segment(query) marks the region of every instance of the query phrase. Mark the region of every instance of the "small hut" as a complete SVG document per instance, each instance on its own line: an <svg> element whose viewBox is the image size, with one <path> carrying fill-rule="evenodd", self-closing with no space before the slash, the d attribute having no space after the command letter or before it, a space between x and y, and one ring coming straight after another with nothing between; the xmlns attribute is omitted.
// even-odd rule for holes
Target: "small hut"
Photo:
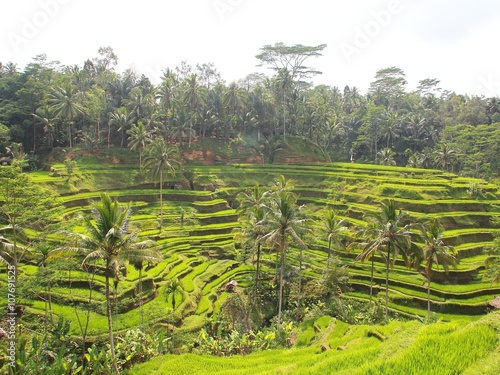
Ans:
<svg viewBox="0 0 500 375"><path fill-rule="evenodd" d="M228 292L232 293L235 292L235 289L238 283L234 280L230 280L225 286L225 291Z"/></svg>
<svg viewBox="0 0 500 375"><path fill-rule="evenodd" d="M496 296L488 305L489 308L498 309L500 310L500 296Z"/></svg>

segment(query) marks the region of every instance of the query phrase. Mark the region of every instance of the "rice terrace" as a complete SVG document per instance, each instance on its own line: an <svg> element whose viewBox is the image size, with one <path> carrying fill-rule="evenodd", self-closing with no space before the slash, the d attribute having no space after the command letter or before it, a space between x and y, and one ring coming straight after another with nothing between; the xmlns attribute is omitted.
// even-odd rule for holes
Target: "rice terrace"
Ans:
<svg viewBox="0 0 500 375"><path fill-rule="evenodd" d="M158 184L136 182L139 172L133 156L124 149L95 152L74 151L75 168L70 177L55 153L48 170L29 173L30 182L51 189L61 209L55 214L72 232L85 233L81 215L89 215L93 202L99 202L102 190L131 210L130 225L141 240L152 240L151 247L161 253L163 259L138 266L131 261L120 267L111 296L113 329L121 344L134 339L145 353L120 353L121 360L159 350L169 354L132 369L127 373L170 373L175 374L252 373L291 373L304 374L327 373L411 373L412 366L422 366L426 373L456 373L458 367L471 373L497 373L500 363L498 352L498 313L486 314L489 304L500 292L498 285L483 280L487 255L483 250L493 245L494 222L500 218L497 186L475 178L466 178L436 170L320 161L264 164L238 163L207 165L194 161L164 183L160 205ZM26 290L18 302L24 309L21 324L28 331L48 335L47 325L57 323L60 337L81 341L82 331L88 346L105 339L107 330L104 268L91 262L83 269L78 262L53 260L59 267L41 266L42 250L26 252L19 266L19 281L24 280ZM260 257L259 290L255 289L256 251L242 239L240 194L246 191L251 195L256 186L271 189L283 177L300 204L305 207L310 221L321 223L326 211L332 210L343 227L333 245L319 228L308 234L307 249L292 241L286 255L283 325L279 331L252 331L252 319L268 319L276 307L276 250L263 240ZM407 211L410 219L438 218L443 226L443 242L456 250L457 265L446 272L442 266L433 268L429 293L432 324L427 326L427 279L422 265L409 268L400 256L389 271L389 322L384 317L386 264L384 251L373 253L373 283L371 279L371 262L360 259L363 249L355 244L356 230L367 213L374 213L384 199L392 199L399 210ZM482 198L470 197L470 184L481 186ZM60 233L47 235L46 244L61 242ZM254 317L250 311L255 297L260 306L259 317ZM276 348L278 340L286 341L292 349ZM22 345L41 345L39 335L33 335L34 342ZM42 234L30 231L25 234L31 239ZM296 299L304 299L299 310ZM206 357L207 353L222 357Z"/></svg>
<svg viewBox="0 0 500 375"><path fill-rule="evenodd" d="M153 374L301 374L500 375L500 99L441 92L436 79L421 79L417 89L408 91L404 71L394 66L378 70L366 95L350 85L341 89L303 81L318 72L303 65L327 47L277 44L263 46L256 57L274 76L250 75L241 81L226 84L212 64L165 69L158 85L132 71L115 72L117 58L110 46L102 48L82 66L61 66L41 54L21 72L12 62L0 66L0 374L50 375Z"/></svg>

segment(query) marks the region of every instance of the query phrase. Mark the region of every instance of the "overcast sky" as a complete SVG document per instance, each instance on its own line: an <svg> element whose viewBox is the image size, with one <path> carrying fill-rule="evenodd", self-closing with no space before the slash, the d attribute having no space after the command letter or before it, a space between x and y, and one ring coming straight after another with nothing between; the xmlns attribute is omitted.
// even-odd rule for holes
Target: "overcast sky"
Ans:
<svg viewBox="0 0 500 375"><path fill-rule="evenodd" d="M312 45L327 44L322 57L308 60L308 64L324 73L313 81L342 88L346 85L358 87L364 94L378 69L393 66L400 68L406 73L409 90L414 89L423 78L437 78L441 88L463 94L500 96L500 2L496 0L306 0L90 0L32 0L2 1L0 20L0 62L16 62L21 69L38 54L46 53L50 60L57 60L66 65L83 65L84 60L97 56L98 47L111 45L119 59L118 72L131 67L157 82L164 68L175 68L184 60L194 66L198 63L213 62L226 82L240 79L253 72L272 73L256 66L259 61L254 57L262 46L276 43Z"/></svg>

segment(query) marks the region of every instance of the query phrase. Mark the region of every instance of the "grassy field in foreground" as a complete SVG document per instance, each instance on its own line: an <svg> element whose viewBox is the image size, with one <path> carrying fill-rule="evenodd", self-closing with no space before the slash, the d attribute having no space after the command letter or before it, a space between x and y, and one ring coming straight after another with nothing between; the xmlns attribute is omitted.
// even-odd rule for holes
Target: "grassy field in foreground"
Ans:
<svg viewBox="0 0 500 375"><path fill-rule="evenodd" d="M225 357L201 356L190 354L161 356L131 369L123 374L130 375L192 375L217 374L260 375L283 374L317 375L332 374L357 375L374 374L428 375L465 374L498 375L500 367L500 350L499 341L500 315L495 312L476 322L458 321L425 325L415 321L409 322L392 322L384 326L348 326L344 323L333 320L329 326L314 335L309 346L284 350L272 350L244 356Z"/></svg>

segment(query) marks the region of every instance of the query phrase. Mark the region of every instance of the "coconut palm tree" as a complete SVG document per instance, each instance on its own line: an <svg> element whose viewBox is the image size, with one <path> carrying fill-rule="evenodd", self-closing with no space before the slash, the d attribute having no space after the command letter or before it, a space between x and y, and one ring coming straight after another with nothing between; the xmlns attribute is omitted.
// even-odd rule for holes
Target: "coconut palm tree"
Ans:
<svg viewBox="0 0 500 375"><path fill-rule="evenodd" d="M43 127L43 131L47 134L47 145L51 150L54 145L54 136L57 117L54 117L53 111L51 109L48 105L44 105L44 106L37 108L33 116Z"/></svg>
<svg viewBox="0 0 500 375"><path fill-rule="evenodd" d="M333 210L329 210L324 212L320 225L317 228L321 235L324 235L328 241L328 259L330 261L332 244L339 248L343 246L341 241L342 237L346 234L347 230L346 224L345 220L337 220L335 212Z"/></svg>
<svg viewBox="0 0 500 375"><path fill-rule="evenodd" d="M165 293L167 300L169 295L172 295L172 309L175 310L176 302L175 297L177 293L181 293L184 289L182 282L180 282L178 278L174 278L170 280L166 286Z"/></svg>
<svg viewBox="0 0 500 375"><path fill-rule="evenodd" d="M377 153L379 164L392 166L396 165L396 161L394 160L395 152L390 148L386 147Z"/></svg>
<svg viewBox="0 0 500 375"><path fill-rule="evenodd" d="M441 168L445 171L447 170L449 165L453 163L457 155L457 151L451 147L447 142L443 142L437 145L437 149L435 152L435 156L434 160L436 165Z"/></svg>
<svg viewBox="0 0 500 375"><path fill-rule="evenodd" d="M424 244L422 251L422 257L425 264L425 275L427 279L427 297L428 303L427 318L427 322L430 323L431 302L430 301L430 288L431 284L432 268L435 264L439 269L440 264L447 273L450 265L456 266L457 262L457 259L454 254L454 250L452 246L445 245L443 239L443 228L435 218L426 225L422 227L422 236Z"/></svg>
<svg viewBox="0 0 500 375"><path fill-rule="evenodd" d="M243 212L242 213L239 218L240 227L236 229L235 240L237 241L241 241L246 249L250 248L254 255L255 265L254 290L254 303L256 303L257 296L259 292L261 255L262 251L262 244L261 239L265 234L265 212L263 208L259 207L252 207Z"/></svg>
<svg viewBox="0 0 500 375"><path fill-rule="evenodd" d="M133 121L132 115L128 111L126 107L120 107L120 108L115 110L115 111L110 113L108 125L108 138L107 136L108 149L110 146L110 141L111 127L114 125L121 134L121 146L123 149L124 137L125 133L129 132L128 128L132 125Z"/></svg>
<svg viewBox="0 0 500 375"><path fill-rule="evenodd" d="M410 257L413 243L410 230L411 226L403 223L409 219L407 213L397 210L393 200L381 202L378 211L365 215L366 220L372 222L370 229L371 239L366 245L363 251L366 254L373 254L377 251L385 251L386 275L386 293L385 297L386 301L385 312L387 318L388 315L388 301L389 269L400 253L407 265L410 266ZM391 254L393 259L391 264Z"/></svg>
<svg viewBox="0 0 500 375"><path fill-rule="evenodd" d="M49 96L49 102L51 103L51 107L54 111L56 116L67 123L69 146L71 149L72 145L72 140L71 127L75 119L79 114L83 114L83 108L79 102L80 100L80 94L70 85L65 87L55 88Z"/></svg>
<svg viewBox="0 0 500 375"><path fill-rule="evenodd" d="M145 113L149 111L150 107L152 107L154 103L154 97L148 93L144 94L143 90L139 87L134 87L129 93L128 98L123 100L123 103L127 108L130 112L131 116L134 118L134 122L137 123L143 119Z"/></svg>
<svg viewBox="0 0 500 375"><path fill-rule="evenodd" d="M149 170L151 176L154 180L159 179L160 189L160 231L162 230L163 210L163 179L164 175L169 173L175 177L175 170L174 165L175 163L180 164L177 160L178 155L178 151L176 147L166 144L162 137L158 137L145 149L146 155L144 159L144 165L145 169Z"/></svg>
<svg viewBox="0 0 500 375"><path fill-rule="evenodd" d="M362 250L360 254L354 260L362 260L363 262L367 260L371 260L371 266L370 289L370 305L372 304L373 294L374 263L375 255L378 252L385 261L386 257L382 248L382 247L371 246L371 242L361 242ZM375 230L373 222L369 221L368 226L370 227L361 229L357 235L363 238L370 237L374 230Z"/></svg>
<svg viewBox="0 0 500 375"><path fill-rule="evenodd" d="M266 197L266 190L257 184L252 188L242 192L238 196L241 227L240 232L241 236L246 240L250 242L252 248L256 248L256 265L255 280L254 284L255 288L255 296L257 295L260 276L260 274L261 241L260 240L265 233L264 227L265 221L265 211L263 207Z"/></svg>
<svg viewBox="0 0 500 375"><path fill-rule="evenodd" d="M184 90L182 100L186 105L188 109L190 114L189 119L189 124L190 128L194 128L198 120L200 112L205 104L206 100L206 91L205 87L199 84L198 78L196 74L193 74L187 78L185 82L186 86ZM191 145L191 133L189 133L188 147L192 146Z"/></svg>
<svg viewBox="0 0 500 375"><path fill-rule="evenodd" d="M139 275L138 293L140 312L140 317L141 327L143 327L144 320L143 307L143 303L142 296L143 290L142 285L143 287L142 279L143 281L143 276L142 272L144 267L144 261L142 256L137 259L129 259L130 262L137 271L138 269ZM157 263L159 262L164 258L160 251L151 250L151 259L148 260L148 264Z"/></svg>
<svg viewBox="0 0 500 375"><path fill-rule="evenodd" d="M244 110L246 98L245 97L246 91L234 82L232 82L227 89L223 96L222 101L223 104L227 109L229 117L229 122L231 126L231 131L234 131L237 123L243 116L242 110Z"/></svg>
<svg viewBox="0 0 500 375"><path fill-rule="evenodd" d="M142 153L147 145L151 140L151 134L146 128L143 122L140 120L138 124L133 124L129 130L127 130L127 134L129 134L128 141L128 147L132 150L138 150L139 152L140 169L142 173Z"/></svg>
<svg viewBox="0 0 500 375"><path fill-rule="evenodd" d="M296 195L286 190L274 190L269 196L269 202L264 205L267 218L265 222L265 228L266 234L262 236L261 240L270 245L275 247L279 256L279 286L278 309L278 325L281 321L281 318L286 255L290 241L293 241L305 249L306 245L302 238L303 233L307 231L306 223L306 219L302 214L302 210L303 206L298 207ZM281 186L283 184L278 181L277 185ZM284 178L280 180L283 182Z"/></svg>
<svg viewBox="0 0 500 375"><path fill-rule="evenodd" d="M149 248L151 241L139 241L136 232L129 232L129 224L131 213L130 206L121 206L116 200L112 200L107 193L101 193L101 202L97 202L92 205L92 216L84 219L88 234L74 233L65 233L70 243L52 251L53 256L64 254L75 254L84 256L81 264L85 265L94 261L103 261L105 268L105 294L110 348L114 371L118 373L113 334L113 327L111 303L110 280L113 276L115 280L121 268L129 260L136 262L140 261L154 261L158 259L157 252Z"/></svg>

